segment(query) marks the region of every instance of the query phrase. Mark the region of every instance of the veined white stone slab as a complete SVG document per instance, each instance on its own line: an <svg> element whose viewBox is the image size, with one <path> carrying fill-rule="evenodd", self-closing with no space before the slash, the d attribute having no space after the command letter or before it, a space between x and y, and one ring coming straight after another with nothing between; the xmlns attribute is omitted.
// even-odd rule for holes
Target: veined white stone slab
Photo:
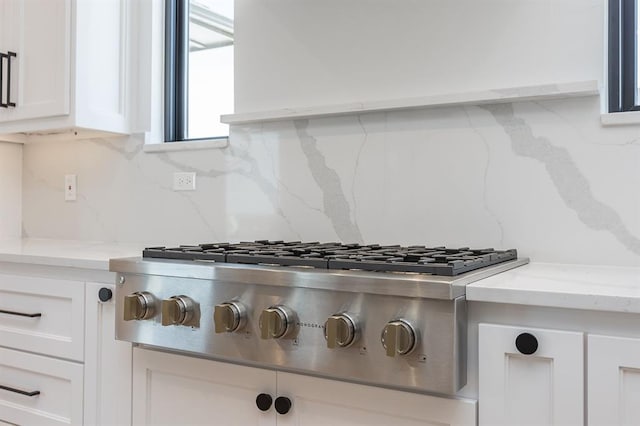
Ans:
<svg viewBox="0 0 640 426"><path fill-rule="evenodd" d="M555 99L599 95L598 81L592 80L588 81L541 85L507 88L409 98L318 106L312 107L305 107L222 115L221 122L229 124L244 124L285 120L290 119L302 119L326 117L373 112L459 105L474 105L546 99Z"/></svg>
<svg viewBox="0 0 640 426"><path fill-rule="evenodd" d="M474 301L582 309L590 310L640 313L640 267L591 266L535 263L527 265L499 274L472 284L467 287L467 300Z"/></svg>
<svg viewBox="0 0 640 426"><path fill-rule="evenodd" d="M0 262L24 263L38 265L69 267L98 270L108 270L110 258L141 256L144 245L87 241L83 241L48 239L35 239L31 238L25 239L17 238L13 239L0 239Z"/></svg>

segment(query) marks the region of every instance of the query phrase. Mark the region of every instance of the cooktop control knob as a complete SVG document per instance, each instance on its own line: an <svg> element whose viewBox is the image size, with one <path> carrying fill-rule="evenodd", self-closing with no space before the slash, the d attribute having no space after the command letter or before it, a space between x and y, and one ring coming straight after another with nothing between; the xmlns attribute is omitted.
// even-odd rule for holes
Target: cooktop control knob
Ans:
<svg viewBox="0 0 640 426"><path fill-rule="evenodd" d="M411 324L405 320L401 319L391 321L384 327L381 338L382 344L386 351L386 356L394 357L397 355L407 355L415 348L417 339L415 330Z"/></svg>
<svg viewBox="0 0 640 426"><path fill-rule="evenodd" d="M154 314L154 298L149 292L137 292L124 297L124 321L150 319Z"/></svg>
<svg viewBox="0 0 640 426"><path fill-rule="evenodd" d="M219 304L214 307L214 317L215 333L220 333L241 331L244 327L246 323L246 309L244 305L236 301L232 301L230 302L226 302Z"/></svg>
<svg viewBox="0 0 640 426"><path fill-rule="evenodd" d="M195 304L193 300L186 296L173 296L162 301L162 326L175 325L186 325L193 319L195 308Z"/></svg>
<svg viewBox="0 0 640 426"><path fill-rule="evenodd" d="M293 338L297 332L298 324L297 316L294 311L285 306L279 305L277 306L272 306L263 310L259 320L259 327L261 331L261 339L267 339Z"/></svg>
<svg viewBox="0 0 640 426"><path fill-rule="evenodd" d="M338 347L349 347L356 341L357 331L357 324L355 320L346 313L331 315L324 324L324 328L325 338L327 342L327 347L331 349Z"/></svg>

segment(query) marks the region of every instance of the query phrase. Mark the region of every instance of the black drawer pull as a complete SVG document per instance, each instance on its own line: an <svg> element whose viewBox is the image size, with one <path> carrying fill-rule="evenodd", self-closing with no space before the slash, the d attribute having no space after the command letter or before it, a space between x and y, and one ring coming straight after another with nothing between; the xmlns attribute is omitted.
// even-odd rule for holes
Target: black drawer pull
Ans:
<svg viewBox="0 0 640 426"><path fill-rule="evenodd" d="M42 316L42 314L40 313L35 313L31 314L5 310L0 310L0 314L4 314L18 316L33 318L38 318Z"/></svg>
<svg viewBox="0 0 640 426"><path fill-rule="evenodd" d="M4 108L8 108L8 104L4 103L3 100L4 96L3 93L4 83L3 79L4 65L4 59L7 58L8 60L8 55L4 54L5 53L0 52L0 107Z"/></svg>
<svg viewBox="0 0 640 426"><path fill-rule="evenodd" d="M10 387L6 386L0 385L0 389L4 390L23 395L30 397L32 397L36 396L40 394L40 391L32 391L30 392Z"/></svg>
<svg viewBox="0 0 640 426"><path fill-rule="evenodd" d="M17 58L17 54L14 52L9 51L7 54L8 65L7 72L7 105L10 107L15 107L16 105L15 103L11 102L11 59L12 57Z"/></svg>

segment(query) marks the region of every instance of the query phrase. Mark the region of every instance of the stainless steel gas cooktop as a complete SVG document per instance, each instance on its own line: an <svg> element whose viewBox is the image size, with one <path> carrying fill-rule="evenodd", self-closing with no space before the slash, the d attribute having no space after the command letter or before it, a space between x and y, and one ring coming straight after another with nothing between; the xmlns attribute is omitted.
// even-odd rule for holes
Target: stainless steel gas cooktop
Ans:
<svg viewBox="0 0 640 426"><path fill-rule="evenodd" d="M504 250L410 246L257 241L233 244L217 243L175 247L154 247L145 249L141 258L112 259L110 270L118 273L116 292L116 337L133 343L228 361L417 391L453 394L466 383L466 309L465 290L467 284L527 263L528 259L518 259L516 250Z"/></svg>

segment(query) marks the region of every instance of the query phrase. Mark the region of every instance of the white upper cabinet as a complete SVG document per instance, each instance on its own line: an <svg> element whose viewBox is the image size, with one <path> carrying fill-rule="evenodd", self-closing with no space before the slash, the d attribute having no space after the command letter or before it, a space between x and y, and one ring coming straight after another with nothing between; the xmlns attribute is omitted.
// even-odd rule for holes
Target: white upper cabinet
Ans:
<svg viewBox="0 0 640 426"><path fill-rule="evenodd" d="M3 25L7 33L0 43L0 54L16 53L15 57L4 58L3 84L3 103L15 103L15 107L0 108L0 122L6 122L45 117L61 116L69 114L70 32L70 22L71 12L70 0L0 0L5 6L5 13Z"/></svg>
<svg viewBox="0 0 640 426"><path fill-rule="evenodd" d="M129 4L124 0L0 0L0 54L12 52L17 56L4 57L2 63L2 95L1 104L15 103L15 106L0 107L0 140L22 142L58 136L66 138L83 138L108 133L129 134L129 110L127 91L127 81L130 74L129 70L127 33Z"/></svg>

